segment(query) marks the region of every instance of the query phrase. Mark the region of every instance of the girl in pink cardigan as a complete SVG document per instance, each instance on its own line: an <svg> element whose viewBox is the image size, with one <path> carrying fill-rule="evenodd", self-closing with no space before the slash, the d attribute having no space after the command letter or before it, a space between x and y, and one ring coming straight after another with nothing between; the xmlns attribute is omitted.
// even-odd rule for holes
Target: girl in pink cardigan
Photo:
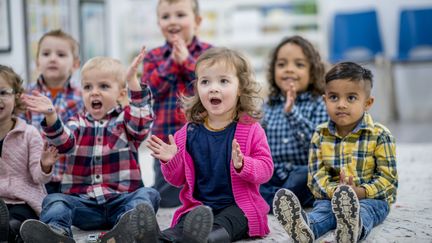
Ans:
<svg viewBox="0 0 432 243"><path fill-rule="evenodd" d="M46 195L44 184L49 181L51 174L51 167L55 163L57 156L57 151L54 147L50 147L44 150L41 136L35 127L29 125L23 120L15 116L18 113L23 110L23 105L20 99L20 95L23 91L21 78L10 68L0 64L0 242L23 242L19 235L19 230L23 221L27 219L37 219L41 211L42 200Z"/></svg>
<svg viewBox="0 0 432 243"><path fill-rule="evenodd" d="M271 178L273 171L273 163L264 131L256 120L261 117L259 91L258 83L254 80L251 68L246 59L238 52L224 48L211 48L199 57L196 66L195 96L182 98L182 104L189 122L174 135L170 135L168 144L153 135L147 145L153 151L152 155L161 161L162 172L166 180L174 186L183 187L180 194L182 205L174 214L171 227L159 233L155 217L150 214L147 223L143 228L156 230L144 230L148 239L172 242L229 242L252 237L263 237L269 233L267 218L269 207L259 193L259 186Z"/></svg>

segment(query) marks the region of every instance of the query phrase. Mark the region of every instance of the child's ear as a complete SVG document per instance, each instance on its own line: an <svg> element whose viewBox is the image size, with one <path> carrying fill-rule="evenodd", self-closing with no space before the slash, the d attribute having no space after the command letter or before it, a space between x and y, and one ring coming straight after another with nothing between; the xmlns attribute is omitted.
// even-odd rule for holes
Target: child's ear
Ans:
<svg viewBox="0 0 432 243"><path fill-rule="evenodd" d="M119 95L117 99L117 103L121 105L123 107L124 107L129 104L128 99L128 92L126 88L122 88L124 89L121 89Z"/></svg>
<svg viewBox="0 0 432 243"><path fill-rule="evenodd" d="M369 96L366 101L365 108L366 111L370 109L372 106L374 102L374 98L373 96Z"/></svg>
<svg viewBox="0 0 432 243"><path fill-rule="evenodd" d="M74 71L78 69L79 69L80 65L80 60L78 59L74 59L73 64L73 69Z"/></svg>
<svg viewBox="0 0 432 243"><path fill-rule="evenodd" d="M195 16L195 21L197 29L200 25L202 21L202 17L200 16Z"/></svg>

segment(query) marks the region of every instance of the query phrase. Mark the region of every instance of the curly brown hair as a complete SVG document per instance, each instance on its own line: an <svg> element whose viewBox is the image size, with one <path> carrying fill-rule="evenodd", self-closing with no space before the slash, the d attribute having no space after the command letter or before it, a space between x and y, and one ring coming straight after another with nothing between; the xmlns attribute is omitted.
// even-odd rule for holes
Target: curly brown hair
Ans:
<svg viewBox="0 0 432 243"><path fill-rule="evenodd" d="M15 97L15 106L13 112L13 114L17 115L25 110L25 106L20 97L22 93L24 93L23 81L19 75L11 68L7 66L1 65L0 66L0 78L1 78L9 84L12 88L14 92Z"/></svg>
<svg viewBox="0 0 432 243"><path fill-rule="evenodd" d="M269 104L272 105L272 99L277 97L282 93L281 89L277 86L275 78L275 67L279 50L285 45L289 43L299 46L302 50L307 59L310 64L310 68L309 72L310 76L310 81L307 90L308 91L317 96L323 94L325 67L322 61L319 53L309 41L300 36L296 35L296 36L287 37L282 40L271 53L270 57L270 61L267 73L267 79L270 85L269 91Z"/></svg>
<svg viewBox="0 0 432 243"><path fill-rule="evenodd" d="M259 120L262 116L261 106L263 101L259 94L261 88L255 79L252 69L248 61L240 52L222 47L213 47L204 52L197 60L195 68L195 73L197 72L198 68L211 66L217 63L224 63L229 68L234 68L235 71L239 80L239 91L240 95L236 107L236 114L233 120L244 122L246 122L250 119L242 119L244 114L246 114L255 121ZM200 99L197 90L197 82L195 79L194 84L194 95L189 97L185 96L180 97L181 106L189 122L202 123L207 116L207 112Z"/></svg>

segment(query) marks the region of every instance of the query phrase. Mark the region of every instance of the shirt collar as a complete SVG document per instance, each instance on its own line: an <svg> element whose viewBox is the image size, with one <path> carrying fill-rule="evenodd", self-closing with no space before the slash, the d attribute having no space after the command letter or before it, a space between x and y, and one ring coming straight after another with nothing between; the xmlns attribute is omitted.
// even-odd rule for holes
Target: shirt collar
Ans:
<svg viewBox="0 0 432 243"><path fill-rule="evenodd" d="M117 105L117 106L108 111L106 115L102 120L108 120L114 117L117 117L123 110L122 106L121 105ZM91 114L90 113L86 111L85 114L85 118L90 121L95 121Z"/></svg>
<svg viewBox="0 0 432 243"><path fill-rule="evenodd" d="M40 90L47 91L48 89L46 82L44 79L43 75L41 74L38 78L36 82ZM69 76L66 81L64 86L66 90L68 90L72 89L72 86L70 81L72 76Z"/></svg>
<svg viewBox="0 0 432 243"><path fill-rule="evenodd" d="M300 94L296 97L296 103L299 102L307 101L312 99L312 93L310 92L304 92ZM287 98L280 93L279 95L269 98L276 104L283 103L285 103L286 99Z"/></svg>
<svg viewBox="0 0 432 243"><path fill-rule="evenodd" d="M362 130L366 130L373 131L374 125L374 123L372 117L369 113L365 112L361 120L360 121L350 133L351 134L355 134ZM323 125L323 129L327 129L332 135L336 135L336 125L332 120L328 120L330 121L324 126Z"/></svg>

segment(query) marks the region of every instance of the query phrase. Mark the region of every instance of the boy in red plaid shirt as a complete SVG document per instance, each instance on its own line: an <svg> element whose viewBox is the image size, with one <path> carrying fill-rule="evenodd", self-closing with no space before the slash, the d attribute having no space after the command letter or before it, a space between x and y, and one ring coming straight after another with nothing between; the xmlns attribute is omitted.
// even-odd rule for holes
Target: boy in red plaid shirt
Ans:
<svg viewBox="0 0 432 243"><path fill-rule="evenodd" d="M96 57L90 60L83 66L81 74L84 104L86 112L75 116L64 125L58 116L50 99L38 92L22 97L30 111L44 114L45 118L41 124L49 143L57 147L60 153L67 154L67 166L62 179L62 193L49 194L43 202L40 220L27 220L21 228L21 234L25 242L74 242L71 228L71 224L84 230L112 229L102 237L102 243L112 239L116 242L140 242L145 235L138 226L129 224L129 218L134 217L138 222L145 219L138 205L146 203L157 211L160 198L159 194L155 189L143 187L138 161L138 148L148 135L153 119L153 115L150 103L152 94L146 84L140 84L136 76L137 68L146 53L143 49L126 72L119 61L105 57ZM130 100L125 102L129 90Z"/></svg>
<svg viewBox="0 0 432 243"><path fill-rule="evenodd" d="M166 41L164 45L150 51L146 56L144 60L142 82L149 84L154 98L154 104L155 120L152 129L152 134L168 142L168 135L173 134L183 126L186 122L185 116L178 105L178 99L179 95L185 95L189 96L193 94L193 80L195 80L195 75L194 71L197 58L206 50L210 48L210 44L199 41L196 35L202 19L199 13L199 7L198 0L159 0L157 7L157 21L160 29ZM155 178L155 183L153 187L158 190L161 195L160 207L174 207L180 205L179 196L180 189L172 186L164 180L160 167L160 162L156 159L154 164Z"/></svg>

